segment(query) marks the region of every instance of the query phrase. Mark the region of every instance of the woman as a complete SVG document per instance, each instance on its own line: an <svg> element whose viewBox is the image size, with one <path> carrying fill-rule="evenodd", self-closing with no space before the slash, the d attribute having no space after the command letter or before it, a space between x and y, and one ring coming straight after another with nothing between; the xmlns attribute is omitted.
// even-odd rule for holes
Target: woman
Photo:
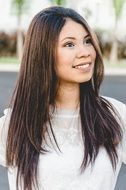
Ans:
<svg viewBox="0 0 126 190"><path fill-rule="evenodd" d="M5 115L0 120L1 135L0 148L0 163L8 168L8 173L10 188L12 190L20 189L25 190L62 190L102 190L114 190L117 178L122 162L126 163L126 153L125 130L126 124L125 120L126 112L126 106L122 103L114 99L100 96L99 90L103 77L103 64L101 52L96 37L84 19L77 13L71 9L60 7L50 7L38 13L33 19L28 30L25 42L24 50L19 77L13 97L11 108L5 111Z"/></svg>

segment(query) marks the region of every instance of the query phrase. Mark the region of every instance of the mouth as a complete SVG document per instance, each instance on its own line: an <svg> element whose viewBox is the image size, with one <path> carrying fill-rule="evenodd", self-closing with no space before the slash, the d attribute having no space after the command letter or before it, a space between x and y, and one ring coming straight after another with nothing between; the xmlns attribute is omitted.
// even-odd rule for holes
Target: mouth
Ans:
<svg viewBox="0 0 126 190"><path fill-rule="evenodd" d="M84 69L89 68L92 63L93 62L85 62L87 63L82 63L72 66L72 68L83 70Z"/></svg>

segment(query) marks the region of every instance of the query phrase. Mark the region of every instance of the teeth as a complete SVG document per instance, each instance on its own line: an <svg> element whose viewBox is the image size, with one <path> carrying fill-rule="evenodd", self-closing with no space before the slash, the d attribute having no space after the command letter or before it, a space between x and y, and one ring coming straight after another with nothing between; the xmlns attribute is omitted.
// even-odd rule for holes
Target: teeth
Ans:
<svg viewBox="0 0 126 190"><path fill-rule="evenodd" d="M86 68L90 65L88 64L84 64L86 65L81 65L75 66L75 68L82 69L82 68Z"/></svg>

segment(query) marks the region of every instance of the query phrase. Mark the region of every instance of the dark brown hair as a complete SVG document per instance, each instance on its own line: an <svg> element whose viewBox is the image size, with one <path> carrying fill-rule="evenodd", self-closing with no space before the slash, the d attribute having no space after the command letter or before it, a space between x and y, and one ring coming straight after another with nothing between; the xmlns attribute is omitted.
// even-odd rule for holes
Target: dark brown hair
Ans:
<svg viewBox="0 0 126 190"><path fill-rule="evenodd" d="M99 96L99 90L103 77L103 72L104 70L102 57L98 42L96 37L82 16L73 10L68 8L58 7L50 7L39 12L33 19L28 30L25 41L24 50L19 77L13 96L12 108L12 112L11 116L7 142L7 166L17 166L18 170L17 179L17 188L18 190L19 181L23 179L23 190L32 190L33 185L37 187L37 172L39 156L41 154L46 154L47 150L43 149L43 141L45 137L45 131L48 131L46 123L50 123L50 128L55 141L58 146L53 130L52 130L50 113L49 109L50 105L55 106L56 92L57 94L58 79L55 70L55 54L57 42L60 32L68 17L69 18L82 25L83 25L91 37L92 42L97 54L93 76L90 81L80 84L80 114L82 126L82 133L84 145L84 155L83 162L81 166L82 172L89 163L94 163L95 159L97 156L100 147L103 146L106 150L114 168L116 165L117 158L116 145L121 139L121 132L120 127L113 114L115 114L113 109L110 103L102 97Z"/></svg>

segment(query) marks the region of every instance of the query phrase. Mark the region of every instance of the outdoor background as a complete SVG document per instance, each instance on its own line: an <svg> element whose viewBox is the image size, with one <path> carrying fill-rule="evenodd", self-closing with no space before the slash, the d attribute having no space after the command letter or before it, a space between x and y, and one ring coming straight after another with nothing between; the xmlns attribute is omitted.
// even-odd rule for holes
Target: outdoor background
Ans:
<svg viewBox="0 0 126 190"><path fill-rule="evenodd" d="M104 58L106 64L112 65L113 68L119 64L119 67L125 67L126 63L125 64L126 54L126 26L125 22L126 14L126 0L67 0L0 0L0 60L1 63L18 63L21 59L23 48L23 44L25 37L26 32L28 28L30 22L35 14L44 8L53 5L59 4L68 7L70 7L78 11L81 15L85 17L89 24L94 30L97 34L101 44ZM16 59L19 58L19 60Z"/></svg>
<svg viewBox="0 0 126 190"><path fill-rule="evenodd" d="M34 15L44 8L53 5L61 5L72 8L78 11L87 21L91 27L96 33L100 42L100 45L102 50L105 68L105 76L100 92L102 95L109 96L116 98L126 104L126 0L0 0L0 66L0 118L3 114L3 110L8 106L12 92L14 88L20 67L21 59L23 51L23 46L25 38L26 33L29 25ZM126 190L126 166L122 164L122 167L118 179L115 190ZM9 190L6 168L0 167L0 190Z"/></svg>

